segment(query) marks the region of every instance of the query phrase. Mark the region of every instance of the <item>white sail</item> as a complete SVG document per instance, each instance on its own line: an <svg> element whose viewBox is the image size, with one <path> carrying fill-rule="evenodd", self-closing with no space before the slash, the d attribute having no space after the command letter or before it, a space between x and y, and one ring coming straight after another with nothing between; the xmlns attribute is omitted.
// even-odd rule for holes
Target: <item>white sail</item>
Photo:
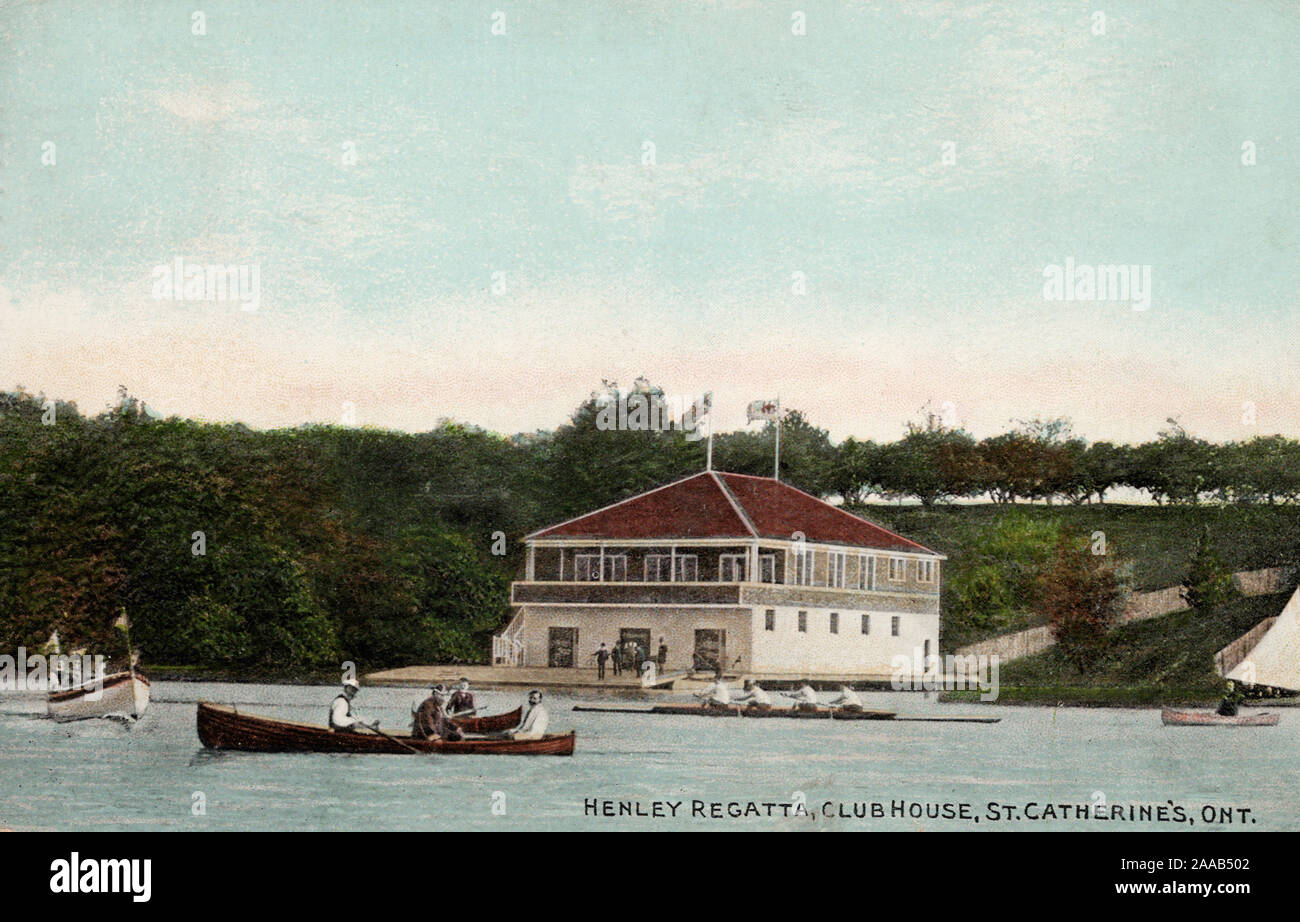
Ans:
<svg viewBox="0 0 1300 922"><path fill-rule="evenodd" d="M1228 673L1227 678L1249 685L1263 685L1300 692L1300 589L1297 589L1273 625L1239 664Z"/></svg>

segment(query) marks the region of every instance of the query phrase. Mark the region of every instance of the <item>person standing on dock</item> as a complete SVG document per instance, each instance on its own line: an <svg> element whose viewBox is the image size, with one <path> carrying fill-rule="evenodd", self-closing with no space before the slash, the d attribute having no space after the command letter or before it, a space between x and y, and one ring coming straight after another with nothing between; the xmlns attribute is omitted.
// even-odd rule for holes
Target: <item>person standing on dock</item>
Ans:
<svg viewBox="0 0 1300 922"><path fill-rule="evenodd" d="M846 683L840 686L840 697L827 702L828 706L833 708L837 707L848 713L860 713L864 708L861 699Z"/></svg>
<svg viewBox="0 0 1300 922"><path fill-rule="evenodd" d="M795 693L781 692L784 696L794 699L794 708L798 710L816 710L820 705L816 692L808 679L803 679L801 684Z"/></svg>
<svg viewBox="0 0 1300 922"><path fill-rule="evenodd" d="M462 733L448 717L446 711L448 696L445 686L439 684L432 687L429 697L418 707L412 726L412 737L423 740L436 739L455 741L463 738Z"/></svg>
<svg viewBox="0 0 1300 922"><path fill-rule="evenodd" d="M342 684L342 691L334 700L331 706L329 718L329 728L336 732L356 732L363 728L378 728L379 721L368 722L352 712L352 701L359 690L359 683L354 679L348 678Z"/></svg>
<svg viewBox="0 0 1300 922"><path fill-rule="evenodd" d="M767 711L772 709L772 700L769 694L756 682L746 679L744 683L743 692L735 697L734 703L745 703L747 709Z"/></svg>
<svg viewBox="0 0 1300 922"><path fill-rule="evenodd" d="M596 658L598 674L598 679L604 680L606 676L606 663L610 656L610 651L605 643L601 643L599 649L593 654Z"/></svg>
<svg viewBox="0 0 1300 922"><path fill-rule="evenodd" d="M538 689L532 689L527 697L528 705L517 728L504 734L507 738L521 740L540 739L545 735L549 720L548 712L541 702L543 697L542 692Z"/></svg>
<svg viewBox="0 0 1300 922"><path fill-rule="evenodd" d="M665 638L660 636L657 653L657 668L660 675L664 675L666 668L666 663L668 655L668 648L665 642Z"/></svg>
<svg viewBox="0 0 1300 922"><path fill-rule="evenodd" d="M616 677L621 675L623 668L623 662L624 656L622 644L616 643L613 648L611 656L613 665L613 670Z"/></svg>
<svg viewBox="0 0 1300 922"><path fill-rule="evenodd" d="M473 693L470 690L470 680L466 677L461 677L447 704L447 712L452 717L469 715L477 710Z"/></svg>
<svg viewBox="0 0 1300 922"><path fill-rule="evenodd" d="M730 689L722 678L718 678L701 692L696 693L695 697L700 698L705 708L715 707L730 708L732 704Z"/></svg>

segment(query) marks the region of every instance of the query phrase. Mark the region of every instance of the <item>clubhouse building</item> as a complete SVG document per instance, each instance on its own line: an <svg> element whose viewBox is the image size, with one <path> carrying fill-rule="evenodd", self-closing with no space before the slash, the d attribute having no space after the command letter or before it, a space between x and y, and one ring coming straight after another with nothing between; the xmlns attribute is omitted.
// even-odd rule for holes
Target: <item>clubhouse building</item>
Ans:
<svg viewBox="0 0 1300 922"><path fill-rule="evenodd" d="M494 663L530 667L592 667L598 646L636 641L653 657L662 642L668 649L664 673L722 666L727 673L769 677L820 677L889 678L896 656L919 664L938 650L941 555L773 478L705 471L528 535L525 579L511 583L512 621L493 641Z"/></svg>

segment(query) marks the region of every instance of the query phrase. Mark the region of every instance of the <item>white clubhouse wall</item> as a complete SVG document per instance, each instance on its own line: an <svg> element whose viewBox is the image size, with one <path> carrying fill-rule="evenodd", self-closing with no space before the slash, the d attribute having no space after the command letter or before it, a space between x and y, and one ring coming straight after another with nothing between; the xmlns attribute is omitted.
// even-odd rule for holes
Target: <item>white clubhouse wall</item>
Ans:
<svg viewBox="0 0 1300 922"><path fill-rule="evenodd" d="M813 608L775 606L775 630L769 631L765 628L767 608L755 607L751 621L753 663L749 671L762 674L853 675L888 677L894 673L893 662L895 656L919 657L928 639L931 654L938 654L939 613L902 613L878 610ZM829 633L830 614L834 611L839 613L839 632ZM870 615L870 634L861 634L861 617L864 613ZM798 631L799 611L807 611L807 632ZM899 636L891 635L891 618L899 617Z"/></svg>

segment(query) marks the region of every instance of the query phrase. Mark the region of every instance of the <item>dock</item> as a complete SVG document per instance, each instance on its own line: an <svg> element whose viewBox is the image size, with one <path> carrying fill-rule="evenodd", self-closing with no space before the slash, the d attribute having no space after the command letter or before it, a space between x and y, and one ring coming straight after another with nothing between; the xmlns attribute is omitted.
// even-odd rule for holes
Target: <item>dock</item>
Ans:
<svg viewBox="0 0 1300 922"><path fill-rule="evenodd" d="M365 674L363 679L366 684L376 686L425 688L438 683L452 685L461 677L468 678L472 686L479 689L496 689L539 688L557 691L605 691L640 694L684 688L703 687L706 683L692 680L687 673L670 673L658 678L653 686L644 686L639 676L629 670L615 677L612 669L607 669L605 679L599 679L596 668L555 668L467 665L429 665L404 667Z"/></svg>

